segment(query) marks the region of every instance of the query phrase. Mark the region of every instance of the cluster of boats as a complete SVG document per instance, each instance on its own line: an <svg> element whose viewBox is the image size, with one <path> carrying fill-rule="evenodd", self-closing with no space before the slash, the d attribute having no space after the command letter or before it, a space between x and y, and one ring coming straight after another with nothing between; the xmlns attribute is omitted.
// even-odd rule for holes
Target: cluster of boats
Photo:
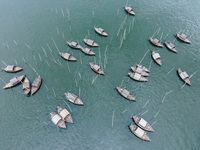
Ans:
<svg viewBox="0 0 200 150"><path fill-rule="evenodd" d="M29 80L25 75L20 75L22 76L17 76L11 79L3 88L6 89L11 88L21 83L22 83L23 87L23 91L26 96L33 95L38 91L41 85L42 81L41 77L39 76L33 81L32 86ZM15 73L23 70L22 68L14 65L8 65L2 69L6 72Z"/></svg>

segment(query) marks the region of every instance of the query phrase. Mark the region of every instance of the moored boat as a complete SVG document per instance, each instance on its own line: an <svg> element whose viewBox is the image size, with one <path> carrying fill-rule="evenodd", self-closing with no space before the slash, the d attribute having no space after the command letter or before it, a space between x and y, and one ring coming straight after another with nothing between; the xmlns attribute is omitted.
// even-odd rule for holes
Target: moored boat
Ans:
<svg viewBox="0 0 200 150"><path fill-rule="evenodd" d="M169 42L165 42L165 46L171 51L175 53L179 52L177 51L174 44Z"/></svg>
<svg viewBox="0 0 200 150"><path fill-rule="evenodd" d="M74 94L67 92L69 93L65 93L65 96L67 100L77 105L84 105L81 99Z"/></svg>
<svg viewBox="0 0 200 150"><path fill-rule="evenodd" d="M65 108L61 107L58 106L57 109L58 113L62 118L64 121L71 123L73 123L73 120L71 115Z"/></svg>
<svg viewBox="0 0 200 150"><path fill-rule="evenodd" d="M149 39L152 44L158 47L162 48L163 46L161 42L159 42L161 41L155 38L153 38L155 39L151 38Z"/></svg>
<svg viewBox="0 0 200 150"><path fill-rule="evenodd" d="M84 39L85 44L87 44L89 46L94 47L98 47L99 45L97 43L90 39Z"/></svg>
<svg viewBox="0 0 200 150"><path fill-rule="evenodd" d="M18 76L13 78L9 81L10 82L6 84L3 88L5 89L13 87L20 83L21 83L25 76L26 75L20 75L22 76Z"/></svg>
<svg viewBox="0 0 200 150"><path fill-rule="evenodd" d="M132 124L130 125L129 126L130 131L134 134L139 138L145 141L149 141L150 143L151 140L145 131L138 127L138 126Z"/></svg>
<svg viewBox="0 0 200 150"><path fill-rule="evenodd" d="M64 120L62 120L62 119L57 113L53 112L52 112L50 113L49 114L50 118L53 123L57 126L61 128L66 129L67 127Z"/></svg>
<svg viewBox="0 0 200 150"><path fill-rule="evenodd" d="M186 35L182 33L183 34L177 33L176 36L177 38L186 43L190 44L191 42L187 37Z"/></svg>
<svg viewBox="0 0 200 150"><path fill-rule="evenodd" d="M87 48L83 48L81 49L83 53L87 55L94 56L95 54L91 49Z"/></svg>
<svg viewBox="0 0 200 150"><path fill-rule="evenodd" d="M149 69L142 65L138 64L135 66L138 67L145 71L145 72L149 73L151 71Z"/></svg>
<svg viewBox="0 0 200 150"><path fill-rule="evenodd" d="M126 6L124 7L126 12L129 14L134 16L135 14L135 13L131 7Z"/></svg>
<svg viewBox="0 0 200 150"><path fill-rule="evenodd" d="M13 65L8 65L2 69L6 72L13 73L18 72L24 69L21 69L23 68Z"/></svg>
<svg viewBox="0 0 200 150"><path fill-rule="evenodd" d="M30 94L31 90L31 86L30 82L26 76L23 82L23 91L26 96L28 96Z"/></svg>
<svg viewBox="0 0 200 150"><path fill-rule="evenodd" d="M136 99L129 91L124 88L116 87L117 90L120 95L127 99L131 101L136 101Z"/></svg>
<svg viewBox="0 0 200 150"><path fill-rule="evenodd" d="M42 77L41 79L40 75L33 81L31 89L31 95L33 95L38 91L40 87L42 82Z"/></svg>
<svg viewBox="0 0 200 150"><path fill-rule="evenodd" d="M152 57L155 62L160 66L162 66L162 63L161 58L159 54L160 53L158 53L154 51L152 51Z"/></svg>
<svg viewBox="0 0 200 150"><path fill-rule="evenodd" d="M142 118L137 116L133 116L133 120L135 123L137 125L141 128L145 130L150 132L154 132L153 128L151 126L147 121Z"/></svg>
<svg viewBox="0 0 200 150"><path fill-rule="evenodd" d="M190 80L189 75L184 71L179 68L178 68L177 72L180 78L187 84L191 86L192 84Z"/></svg>
<svg viewBox="0 0 200 150"><path fill-rule="evenodd" d="M145 77L148 77L150 75L141 68L139 67L131 67L131 70L136 73L138 73Z"/></svg>
<svg viewBox="0 0 200 150"><path fill-rule="evenodd" d="M72 61L77 61L77 59L75 57L68 53L59 53L63 59L64 58L65 60Z"/></svg>
<svg viewBox="0 0 200 150"><path fill-rule="evenodd" d="M102 69L97 65L92 63L89 63L90 66L92 70L98 74L103 75L104 75L104 73Z"/></svg>
<svg viewBox="0 0 200 150"><path fill-rule="evenodd" d="M68 46L69 46L74 49L81 49L83 47L76 42L72 42L74 41L70 42L67 42Z"/></svg>
<svg viewBox="0 0 200 150"><path fill-rule="evenodd" d="M147 82L148 80L140 74L136 73L128 73L128 76L134 80L142 82Z"/></svg>
<svg viewBox="0 0 200 150"><path fill-rule="evenodd" d="M100 35L104 36L108 36L108 34L103 30L105 29L94 27L95 32L99 34Z"/></svg>

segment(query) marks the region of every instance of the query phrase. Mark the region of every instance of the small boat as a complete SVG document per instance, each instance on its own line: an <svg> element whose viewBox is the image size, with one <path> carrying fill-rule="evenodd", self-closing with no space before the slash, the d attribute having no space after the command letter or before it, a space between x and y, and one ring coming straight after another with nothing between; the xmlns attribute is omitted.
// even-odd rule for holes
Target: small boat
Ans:
<svg viewBox="0 0 200 150"><path fill-rule="evenodd" d="M182 33L182 34L177 33L176 36L177 38L186 43L190 44L191 42L187 37L186 35Z"/></svg>
<svg viewBox="0 0 200 150"><path fill-rule="evenodd" d="M153 128L151 126L147 121L142 118L137 116L133 116L133 120L135 123L137 125L141 128L145 130L150 132L154 132Z"/></svg>
<svg viewBox="0 0 200 150"><path fill-rule="evenodd" d="M171 51L175 53L177 53L178 52L175 47L176 46L172 44L174 43L166 42L165 41L165 46Z"/></svg>
<svg viewBox="0 0 200 150"><path fill-rule="evenodd" d="M104 75L104 73L102 69L97 65L95 64L89 63L90 66L92 70L98 74L103 75Z"/></svg>
<svg viewBox="0 0 200 150"><path fill-rule="evenodd" d="M99 45L97 43L90 39L84 39L85 44L87 44L89 46L94 47L98 47Z"/></svg>
<svg viewBox="0 0 200 150"><path fill-rule="evenodd" d="M184 71L182 71L179 67L177 71L177 72L180 78L187 84L191 86L192 84L190 80L189 75Z"/></svg>
<svg viewBox="0 0 200 150"><path fill-rule="evenodd" d="M158 53L154 51L152 51L152 57L155 62L160 66L162 66L162 63L161 58L159 54L160 53Z"/></svg>
<svg viewBox="0 0 200 150"><path fill-rule="evenodd" d="M81 49L82 47L82 46L75 42L67 42L68 46L74 49Z"/></svg>
<svg viewBox="0 0 200 150"><path fill-rule="evenodd" d="M151 140L145 131L138 127L138 126L132 124L130 125L129 126L130 131L134 134L139 138L145 141L149 141L150 143Z"/></svg>
<svg viewBox="0 0 200 150"><path fill-rule="evenodd" d="M84 105L80 98L75 95L71 93L65 93L65 96L67 100L75 104L80 105Z"/></svg>
<svg viewBox="0 0 200 150"><path fill-rule="evenodd" d="M64 58L65 60L72 61L77 61L77 59L75 57L68 53L59 53L63 59Z"/></svg>
<svg viewBox="0 0 200 150"><path fill-rule="evenodd" d="M130 7L125 6L125 11L129 14L134 16L135 14L132 8Z"/></svg>
<svg viewBox="0 0 200 150"><path fill-rule="evenodd" d="M13 78L9 81L10 82L6 84L3 88L5 89L13 87L18 84L21 83L25 76L26 75L21 75L23 76L18 76Z"/></svg>
<svg viewBox="0 0 200 150"><path fill-rule="evenodd" d="M145 77L148 77L150 75L141 68L139 67L131 67L131 70L136 73L138 73Z"/></svg>
<svg viewBox="0 0 200 150"><path fill-rule="evenodd" d="M73 123L73 120L71 115L65 108L57 106L59 107L57 107L58 109L57 110L59 115L61 116L64 121L71 123Z"/></svg>
<svg viewBox="0 0 200 150"><path fill-rule="evenodd" d="M31 90L31 86L30 82L26 76L23 82L23 90L24 94L28 96L30 94Z"/></svg>
<svg viewBox="0 0 200 150"><path fill-rule="evenodd" d="M136 98L127 90L123 88L117 87L116 88L119 94L123 96L125 98L131 101L136 101Z"/></svg>
<svg viewBox="0 0 200 150"><path fill-rule="evenodd" d="M16 66L12 65L8 65L2 69L6 72L8 72L13 73L18 72L24 69L21 69L23 68Z"/></svg>
<svg viewBox="0 0 200 150"><path fill-rule="evenodd" d="M94 30L100 35L104 36L108 36L108 34L103 30L105 29L94 27Z"/></svg>
<svg viewBox="0 0 200 150"><path fill-rule="evenodd" d="M39 76L33 81L31 91L31 95L35 94L39 89L41 85L42 81L42 78Z"/></svg>
<svg viewBox="0 0 200 150"><path fill-rule="evenodd" d="M95 54L91 49L87 48L83 48L81 49L84 54L94 56Z"/></svg>
<svg viewBox="0 0 200 150"><path fill-rule="evenodd" d="M145 71L145 72L149 73L151 71L144 66L139 64L137 64L136 67L138 67Z"/></svg>
<svg viewBox="0 0 200 150"><path fill-rule="evenodd" d="M161 40L159 40L155 38L153 38L155 39L151 38L149 39L152 44L158 47L162 48L163 46L160 41Z"/></svg>
<svg viewBox="0 0 200 150"><path fill-rule="evenodd" d="M136 73L128 73L129 77L133 79L134 80L142 82L147 82L148 80L140 74Z"/></svg>
<svg viewBox="0 0 200 150"><path fill-rule="evenodd" d="M50 113L49 114L50 118L53 123L57 126L61 128L66 129L67 127L64 120L62 120L62 119L57 113L53 112L52 112Z"/></svg>

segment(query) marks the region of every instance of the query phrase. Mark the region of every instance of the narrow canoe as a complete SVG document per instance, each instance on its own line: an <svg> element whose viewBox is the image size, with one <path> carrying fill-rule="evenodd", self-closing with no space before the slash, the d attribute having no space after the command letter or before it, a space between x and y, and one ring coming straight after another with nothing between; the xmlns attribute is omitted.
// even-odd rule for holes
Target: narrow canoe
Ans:
<svg viewBox="0 0 200 150"><path fill-rule="evenodd" d="M162 63L161 58L159 54L160 53L158 53L154 51L152 51L152 57L155 62L160 66L162 66Z"/></svg>
<svg viewBox="0 0 200 150"><path fill-rule="evenodd" d="M71 123L73 123L73 120L71 115L65 108L57 106L59 107L57 107L58 109L57 110L59 115L61 116L64 121Z"/></svg>
<svg viewBox="0 0 200 150"><path fill-rule="evenodd" d="M87 55L94 56L95 54L91 49L87 48L83 48L81 49L83 53Z"/></svg>
<svg viewBox="0 0 200 150"><path fill-rule="evenodd" d="M149 73L151 71L144 66L139 64L137 64L136 67L138 67L145 71L145 72Z"/></svg>
<svg viewBox="0 0 200 150"><path fill-rule="evenodd" d="M23 68L16 66L12 65L8 65L2 69L6 72L13 73L18 72L24 69L21 69Z"/></svg>
<svg viewBox="0 0 200 150"><path fill-rule="evenodd" d="M81 99L75 95L71 93L65 93L65 96L67 100L77 105L84 105Z"/></svg>
<svg viewBox="0 0 200 150"><path fill-rule="evenodd" d="M68 46L74 49L81 49L83 47L76 42L72 42L74 41L70 42L67 42Z"/></svg>
<svg viewBox="0 0 200 150"><path fill-rule="evenodd" d="M65 60L72 61L77 61L77 59L75 57L68 53L59 53L63 59L64 58Z"/></svg>
<svg viewBox="0 0 200 150"><path fill-rule="evenodd" d="M53 123L57 126L61 128L66 129L67 127L64 120L62 120L62 119L57 113L53 112L52 112L50 113L49 114L50 118Z"/></svg>
<svg viewBox="0 0 200 150"><path fill-rule="evenodd" d="M84 39L85 44L87 44L89 46L94 47L98 47L99 45L97 43L90 39Z"/></svg>
<svg viewBox="0 0 200 150"><path fill-rule="evenodd" d="M131 70L136 73L138 73L145 77L148 77L150 75L141 68L139 67L131 67Z"/></svg>
<svg viewBox="0 0 200 150"><path fill-rule="evenodd" d="M107 37L109 35L103 30L105 29L94 27L95 32L99 34L100 35Z"/></svg>
<svg viewBox="0 0 200 150"><path fill-rule="evenodd" d="M159 40L155 38L153 38L155 39L151 38L149 39L152 44L158 47L162 48L163 46Z"/></svg>
<svg viewBox="0 0 200 150"><path fill-rule="evenodd" d="M116 87L117 90L120 95L127 99L131 101L136 101L136 99L129 91L124 88Z"/></svg>
<svg viewBox="0 0 200 150"><path fill-rule="evenodd" d="M153 128L151 126L147 121L142 118L137 116L133 116L133 120L135 123L137 125L141 128L145 130L150 132L154 132Z"/></svg>
<svg viewBox="0 0 200 150"><path fill-rule="evenodd" d="M182 34L177 33L176 36L178 39L186 43L190 44L191 42L187 37L186 35L182 33Z"/></svg>
<svg viewBox="0 0 200 150"><path fill-rule="evenodd" d="M171 51L175 53L179 52L177 51L174 44L169 42L165 42L165 46Z"/></svg>
<svg viewBox="0 0 200 150"><path fill-rule="evenodd" d="M177 71L177 72L179 76L184 82L190 86L193 84L191 82L189 76L185 71L182 71L179 67Z"/></svg>
<svg viewBox="0 0 200 150"><path fill-rule="evenodd" d="M129 14L134 16L135 14L135 13L131 7L128 7L126 6L124 7L126 12Z"/></svg>
<svg viewBox="0 0 200 150"><path fill-rule="evenodd" d="M89 63L90 66L92 70L98 74L103 75L104 75L104 73L102 69L97 65L92 63Z"/></svg>
<svg viewBox="0 0 200 150"><path fill-rule="evenodd" d="M38 91L40 87L42 82L42 78L39 76L33 81L31 91L31 95L33 95Z"/></svg>
<svg viewBox="0 0 200 150"><path fill-rule="evenodd" d="M6 84L3 88L5 89L13 87L20 83L21 83L25 76L26 75L21 75L23 76L18 76L13 78L9 81L10 82Z"/></svg>
<svg viewBox="0 0 200 150"><path fill-rule="evenodd" d="M29 95L31 91L31 86L30 82L26 76L23 82L23 91L26 96L30 96Z"/></svg>
<svg viewBox="0 0 200 150"><path fill-rule="evenodd" d="M134 134L139 138L145 141L149 141L150 143L151 140L145 131L138 127L138 126L132 124L130 125L129 126L130 131Z"/></svg>
<svg viewBox="0 0 200 150"><path fill-rule="evenodd" d="M128 76L134 80L142 82L147 82L148 80L140 74L136 73L128 73Z"/></svg>

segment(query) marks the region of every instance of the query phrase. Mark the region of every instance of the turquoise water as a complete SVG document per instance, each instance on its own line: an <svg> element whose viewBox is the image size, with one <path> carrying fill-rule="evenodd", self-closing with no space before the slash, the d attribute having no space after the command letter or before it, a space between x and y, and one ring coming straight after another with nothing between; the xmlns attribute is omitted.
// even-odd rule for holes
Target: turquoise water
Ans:
<svg viewBox="0 0 200 150"><path fill-rule="evenodd" d="M6 90L1 89L0 120L0 142L2 150L21 150L68 149L72 150L81 149L85 150L104 149L127 150L131 149L140 150L150 149L155 150L170 150L174 149L199 150L200 144L199 93L199 61L200 55L199 48L200 22L199 1L172 1L168 0L164 1L142 0L128 2L136 13L136 17L128 16L123 8L127 1L101 0L70 1L36 0L32 1L14 0L2 0L0 7L0 48L1 52L0 59L7 64L17 64L25 70L16 74L9 74L2 71L0 76L6 83L15 76L25 74L32 82L39 74L43 79L43 83L40 89L34 96L28 97L24 96L20 85L12 89ZM131 115L140 115L151 124L156 132L148 134L152 141L144 142L133 135L127 127L132 122ZM50 121L48 113L56 110L56 106L63 106L69 110L74 120L74 124L67 124L68 130L63 130L58 128ZM141 83L130 80L127 76L130 66L140 62L149 49L141 64L152 69L147 83ZM96 56L86 56L81 51L71 49L66 45L66 41L77 41L81 45L86 47L82 40L87 37L93 39L99 44L100 48L92 48ZM168 33L167 41L174 41L179 54L175 54L164 48L157 48L151 45L147 40L160 28L159 32L155 37L159 39L162 35L162 42ZM114 87L122 85L136 96L137 102L131 102L126 100L118 94ZM67 90L79 96L86 105L78 107L67 101L63 95ZM91 84L96 75L89 67L89 62L95 62L99 65L99 59L104 69L106 76L98 76L92 86ZM184 70L190 75L195 74L191 79L192 86L183 85L176 72L179 67ZM54 40L60 52L68 52L74 55L78 60L77 62L67 62L60 57L53 41ZM186 44L174 39L174 34L181 30L190 37L192 44ZM151 54L152 50L159 51L164 65L160 67L152 61ZM108 31L109 37L102 37L96 34L93 29L94 25L101 27ZM120 49L119 49L124 30L126 30L126 37ZM126 21L118 36L119 27L127 15ZM166 92L173 91L165 97L164 102L161 104ZM0 86L4 87L4 82L0 82ZM56 63L51 59L55 59ZM69 11L70 20L68 16Z"/></svg>

